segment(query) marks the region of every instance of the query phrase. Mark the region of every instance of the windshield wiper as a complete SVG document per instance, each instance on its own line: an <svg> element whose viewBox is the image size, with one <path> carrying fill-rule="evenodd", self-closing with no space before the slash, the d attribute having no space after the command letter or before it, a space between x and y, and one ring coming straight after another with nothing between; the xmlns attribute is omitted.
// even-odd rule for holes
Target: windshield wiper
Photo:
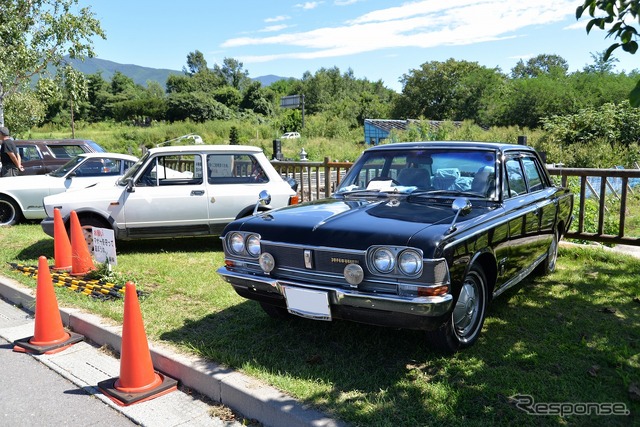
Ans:
<svg viewBox="0 0 640 427"><path fill-rule="evenodd" d="M366 189L362 190L354 190L340 193L336 193L337 196L342 196L346 198L353 197L369 197L384 198L388 198L390 194L394 194L389 192L377 190L369 190Z"/></svg>
<svg viewBox="0 0 640 427"><path fill-rule="evenodd" d="M464 197L469 197L482 198L481 194L474 192L455 190L425 190L423 191L418 191L410 193L408 197L410 199L414 197L426 197L444 195L452 195Z"/></svg>

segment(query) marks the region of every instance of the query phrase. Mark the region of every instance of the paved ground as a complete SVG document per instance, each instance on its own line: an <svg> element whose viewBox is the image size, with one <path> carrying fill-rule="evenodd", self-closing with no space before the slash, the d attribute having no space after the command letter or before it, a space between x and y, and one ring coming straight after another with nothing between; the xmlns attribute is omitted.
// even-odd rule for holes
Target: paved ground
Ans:
<svg viewBox="0 0 640 427"><path fill-rule="evenodd" d="M131 423L150 426L241 426L239 421L227 422L211 415L212 409L221 410L196 397L199 393L206 400L232 408L248 420L257 420L262 426L307 426L328 427L342 425L318 411L306 408L294 399L256 380L224 367L198 358L178 354L170 349L158 347L149 342L154 369L178 380L182 389L196 393L176 391L149 401L125 407L117 405L103 394L96 386L101 381L120 376L120 361L110 353L101 350L102 345L119 351L121 340L121 327L108 326L98 317L72 309L60 309L61 317L66 328L84 336L85 340L57 354L36 356L15 353L24 358L33 358L75 385L77 390L64 393L87 395L118 411L124 417L112 423L75 422L71 419L58 423L43 417L55 425L127 425ZM35 322L32 313L17 307L35 307L33 291L9 278L0 276L0 350L0 364L6 369L5 361L12 360L18 364L16 369L20 369L20 359L13 359L13 346L6 344L34 335ZM12 413L10 401L19 407L22 414L39 414L46 418L38 399L31 399L33 385L26 383L26 390L1 387L3 391L0 407L0 414ZM2 425L35 425L21 421L17 416L18 420L11 418L0 419ZM65 398L52 393L51 399ZM58 404L64 407L61 399Z"/></svg>

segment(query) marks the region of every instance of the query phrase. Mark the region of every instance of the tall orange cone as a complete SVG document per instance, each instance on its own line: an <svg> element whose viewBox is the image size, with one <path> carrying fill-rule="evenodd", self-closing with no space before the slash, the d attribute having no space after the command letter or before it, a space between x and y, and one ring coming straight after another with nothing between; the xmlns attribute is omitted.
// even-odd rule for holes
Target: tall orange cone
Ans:
<svg viewBox="0 0 640 427"><path fill-rule="evenodd" d="M120 377L106 380L99 382L98 386L101 391L116 403L122 406L128 406L135 403L139 403L165 394L177 389L177 381L154 371L135 286L132 282L127 282L125 286L124 313L120 363Z"/></svg>
<svg viewBox="0 0 640 427"><path fill-rule="evenodd" d="M51 354L56 353L65 349L73 344L83 340L83 336L78 334L66 332L63 327L48 264L46 256L39 257L36 296L35 321L35 331L33 336L14 341L14 351L38 354Z"/></svg>
<svg viewBox="0 0 640 427"><path fill-rule="evenodd" d="M54 270L70 270L72 267L72 255L71 244L59 209L54 207Z"/></svg>
<svg viewBox="0 0 640 427"><path fill-rule="evenodd" d="M95 266L81 227L76 211L71 211L70 218L71 240L72 266L70 274L76 276L83 276L95 269Z"/></svg>

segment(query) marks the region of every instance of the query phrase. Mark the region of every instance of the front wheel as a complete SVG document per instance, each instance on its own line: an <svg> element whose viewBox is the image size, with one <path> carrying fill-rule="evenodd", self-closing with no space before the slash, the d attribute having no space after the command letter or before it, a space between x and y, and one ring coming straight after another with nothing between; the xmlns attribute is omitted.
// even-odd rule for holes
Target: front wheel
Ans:
<svg viewBox="0 0 640 427"><path fill-rule="evenodd" d="M83 235L84 239L87 243L88 248L91 253L93 253L93 227L102 228L111 228L106 222L100 219L93 217L87 217L85 218L79 218L80 227ZM71 232L69 229L69 236Z"/></svg>
<svg viewBox="0 0 640 427"><path fill-rule="evenodd" d="M471 346L479 337L485 318L488 298L487 293L487 282L486 277L481 267L474 265L470 269L465 278L456 303L448 320L436 330L427 332L428 340L434 350L445 353L453 353L461 349Z"/></svg>

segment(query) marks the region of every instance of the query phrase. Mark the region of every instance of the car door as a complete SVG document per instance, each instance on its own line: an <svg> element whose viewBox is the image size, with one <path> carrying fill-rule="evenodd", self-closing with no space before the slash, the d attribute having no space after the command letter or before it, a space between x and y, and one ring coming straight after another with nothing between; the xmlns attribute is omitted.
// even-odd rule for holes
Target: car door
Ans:
<svg viewBox="0 0 640 427"><path fill-rule="evenodd" d="M208 230L208 205L207 188L203 179L202 154L175 154L159 155L150 159L146 168L137 179L131 191L125 193L123 215L128 236L161 236L206 234Z"/></svg>
<svg viewBox="0 0 640 427"><path fill-rule="evenodd" d="M541 209L538 203L538 195L530 192L527 186L527 180L521 156L516 154L512 154L505 157L505 166L504 205L509 217L509 245L508 258L505 264L505 277L514 277L520 272L530 267L538 258L544 254L544 248L543 239L540 233L540 217Z"/></svg>
<svg viewBox="0 0 640 427"><path fill-rule="evenodd" d="M32 144L25 144L17 143L17 148L18 148L24 170L20 175L41 175L48 172L45 168L43 156L37 146Z"/></svg>
<svg viewBox="0 0 640 427"><path fill-rule="evenodd" d="M212 228L221 230L223 226L232 221L244 210L255 205L262 190L268 187L268 178L258 160L250 154L234 153L207 154L207 181L209 201L208 206L208 214Z"/></svg>
<svg viewBox="0 0 640 427"><path fill-rule="evenodd" d="M549 245L551 241L555 226L558 202L555 196L555 190L547 179L546 173L542 170L543 166L536 156L530 155L522 158L522 162L527 181L529 192L536 195L538 208L539 224L539 242L543 253Z"/></svg>

